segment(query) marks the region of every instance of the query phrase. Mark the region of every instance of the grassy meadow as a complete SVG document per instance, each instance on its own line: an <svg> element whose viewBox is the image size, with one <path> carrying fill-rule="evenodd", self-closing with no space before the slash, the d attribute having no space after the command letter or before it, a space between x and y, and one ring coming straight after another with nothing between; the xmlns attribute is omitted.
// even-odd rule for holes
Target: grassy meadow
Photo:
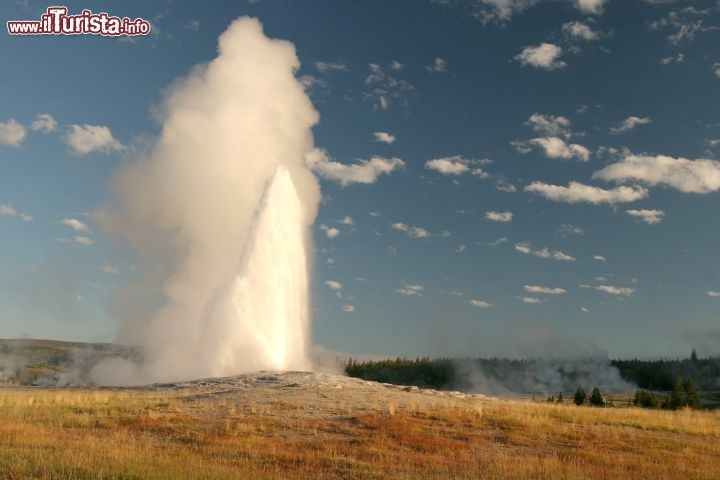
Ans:
<svg viewBox="0 0 720 480"><path fill-rule="evenodd" d="M0 478L143 479L210 478L286 479L329 478L370 479L378 478L607 479L717 479L720 474L720 413L697 411L655 411L627 408L593 408L541 403L486 400L428 403L387 396L386 400L362 403L338 393L327 407L320 408L309 394L304 401L270 393L262 403L243 395L206 396L188 391L146 391L90 389L26 389L0 389ZM322 390L313 394L327 398Z"/></svg>

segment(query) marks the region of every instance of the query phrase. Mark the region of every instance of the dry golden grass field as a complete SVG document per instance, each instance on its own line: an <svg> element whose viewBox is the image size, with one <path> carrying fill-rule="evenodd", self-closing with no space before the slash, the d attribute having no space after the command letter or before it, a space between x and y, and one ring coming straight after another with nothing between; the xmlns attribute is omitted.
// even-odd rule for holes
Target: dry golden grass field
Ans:
<svg viewBox="0 0 720 480"><path fill-rule="evenodd" d="M0 390L0 479L74 479L283 478L416 479L423 478L554 479L720 479L720 413L714 412L640 410L629 408L595 408L497 400L484 397L401 388L330 375L289 373L254 375L137 389L90 389L18 388Z"/></svg>

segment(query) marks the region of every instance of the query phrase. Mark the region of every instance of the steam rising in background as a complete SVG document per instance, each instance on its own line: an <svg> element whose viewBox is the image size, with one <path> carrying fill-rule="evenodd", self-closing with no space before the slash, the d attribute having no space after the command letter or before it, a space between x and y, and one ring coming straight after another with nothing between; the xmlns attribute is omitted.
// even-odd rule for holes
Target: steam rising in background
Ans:
<svg viewBox="0 0 720 480"><path fill-rule="evenodd" d="M200 65L170 88L161 110L162 132L151 148L117 172L113 185L118 200L101 219L107 231L124 239L137 258L137 279L119 291L110 308L121 323L118 342L142 346L146 361L141 365L117 358L98 364L91 373L92 381L101 384L133 384L235 374L258 369L308 369L309 293L311 230L320 200L319 184L305 163L305 156L314 149L311 128L320 119L295 74L300 65L292 43L266 38L258 20L245 17L235 20L219 38L219 55L208 64Z"/></svg>

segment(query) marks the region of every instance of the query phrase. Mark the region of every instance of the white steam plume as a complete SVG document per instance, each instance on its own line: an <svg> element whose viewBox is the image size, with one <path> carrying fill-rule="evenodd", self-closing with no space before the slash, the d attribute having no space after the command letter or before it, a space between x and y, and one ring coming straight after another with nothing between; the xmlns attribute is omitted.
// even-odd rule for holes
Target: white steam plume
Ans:
<svg viewBox="0 0 720 480"><path fill-rule="evenodd" d="M217 58L199 67L170 87L162 109L162 133L149 151L121 169L113 181L118 204L104 219L109 232L123 235L139 259L137 281L118 293L111 310L122 318L118 341L143 346L146 359L142 365L129 365L118 359L97 366L93 372L94 382L108 384L143 383L235 374L256 369L308 369L309 312L308 295L311 243L310 229L321 197L317 180L305 164L305 155L314 149L311 128L320 119L295 74L300 66L293 44L265 37L260 21L245 17L235 20L220 37Z"/></svg>

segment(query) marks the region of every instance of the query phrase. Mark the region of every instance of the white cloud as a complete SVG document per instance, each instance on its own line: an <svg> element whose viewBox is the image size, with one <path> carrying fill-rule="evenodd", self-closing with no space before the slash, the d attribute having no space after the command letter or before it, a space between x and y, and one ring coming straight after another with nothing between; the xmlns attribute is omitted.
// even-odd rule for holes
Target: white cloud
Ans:
<svg viewBox="0 0 720 480"><path fill-rule="evenodd" d="M71 149L71 153L82 156L96 151L108 154L112 151L120 151L125 149L124 145L114 138L109 128L105 126L83 124L85 125L71 125L69 130L63 139Z"/></svg>
<svg viewBox="0 0 720 480"><path fill-rule="evenodd" d="M660 185L669 186L686 193L708 193L720 190L720 161L705 159L692 160L661 155L656 156L636 155L628 155L621 161L610 165L594 173L592 177L610 181L623 182L632 180L641 182L651 186Z"/></svg>
<svg viewBox="0 0 720 480"><path fill-rule="evenodd" d="M474 306L480 308L491 308L493 305L491 303L481 300L476 299L472 299L469 303Z"/></svg>
<svg viewBox="0 0 720 480"><path fill-rule="evenodd" d="M569 129L571 124L570 120L562 116L545 115L536 112L529 117L525 124L531 127L537 132L549 136L563 136L568 138L572 135Z"/></svg>
<svg viewBox="0 0 720 480"><path fill-rule="evenodd" d="M78 232L90 232L89 227L84 223L76 219L70 218L66 218L56 223L67 226Z"/></svg>
<svg viewBox="0 0 720 480"><path fill-rule="evenodd" d="M597 40L600 36L599 32L594 31L591 27L586 24L582 22L576 21L565 23L562 27L562 31L568 35L574 38L587 41L592 41Z"/></svg>
<svg viewBox="0 0 720 480"><path fill-rule="evenodd" d="M529 304L541 304L542 302L541 300L535 297L521 297L521 301L524 303Z"/></svg>
<svg viewBox="0 0 720 480"><path fill-rule="evenodd" d="M405 80L396 78L387 74L379 64L372 63L368 66L370 72L366 78L365 83L369 90L363 93L365 99L372 102L375 110L380 109L387 110L393 101L401 99L407 94L416 88ZM391 69L395 70L392 63Z"/></svg>
<svg viewBox="0 0 720 480"><path fill-rule="evenodd" d="M347 313L351 313L355 311L355 306L353 305L343 305L341 309L343 312Z"/></svg>
<svg viewBox="0 0 720 480"><path fill-rule="evenodd" d="M576 235L580 236L585 234L585 230L581 227L568 224L563 224L556 230L556 234L562 237L566 237L572 235Z"/></svg>
<svg viewBox="0 0 720 480"><path fill-rule="evenodd" d="M321 149L315 149L306 155L306 162L308 166L322 177L339 183L344 186L355 183L366 184L372 184L382 175L389 174L396 170L404 167L405 163L400 158L393 158L373 157L368 160L360 160L356 163L351 165L346 165L335 161L329 158L327 152Z"/></svg>
<svg viewBox="0 0 720 480"><path fill-rule="evenodd" d="M539 250L534 250L530 242L522 242L515 245L515 250L521 253L547 259L552 259L558 261L575 261L575 258L560 251L551 251L546 247Z"/></svg>
<svg viewBox="0 0 720 480"><path fill-rule="evenodd" d="M34 131L41 131L44 133L48 133L56 130L58 124L56 120L49 114L38 114L35 119L31 124L30 128Z"/></svg>
<svg viewBox="0 0 720 480"><path fill-rule="evenodd" d="M662 210L649 210L645 209L639 210L634 209L630 210L626 210L626 213L631 216L641 219L642 221L648 224L656 224L662 222L665 214Z"/></svg>
<svg viewBox="0 0 720 480"><path fill-rule="evenodd" d="M17 211L11 205L5 204L0 204L0 215L11 216L15 216L17 215Z"/></svg>
<svg viewBox="0 0 720 480"><path fill-rule="evenodd" d="M708 296L717 298L720 297L720 291L715 291L711 290L707 292L707 294Z"/></svg>
<svg viewBox="0 0 720 480"><path fill-rule="evenodd" d="M603 12L603 6L606 0L575 0L577 8L581 10L582 12L590 14L599 14Z"/></svg>
<svg viewBox="0 0 720 480"><path fill-rule="evenodd" d="M639 125L643 125L651 123L652 121L650 117L644 117L630 116L625 119L615 126L610 128L610 132L614 134L618 134L623 133L629 131L633 129Z"/></svg>
<svg viewBox="0 0 720 480"><path fill-rule="evenodd" d="M434 170L444 175L449 175L456 176L461 175L470 171L470 160L466 159L461 156L449 156L451 157L446 157L429 160L425 164L425 168L428 169Z"/></svg>
<svg viewBox="0 0 720 480"><path fill-rule="evenodd" d="M577 144L569 144L559 137L540 137L529 140L530 144L541 147L544 151L547 157L552 158L558 158L568 160L575 158L583 162L589 161L590 151L584 146Z"/></svg>
<svg viewBox="0 0 720 480"><path fill-rule="evenodd" d="M581 306L580 309L581 312L588 314L590 313L589 309L585 308L587 307Z"/></svg>
<svg viewBox="0 0 720 480"><path fill-rule="evenodd" d="M504 177L498 176L495 181L495 188L499 191L509 193L513 193L517 191L516 187L506 179Z"/></svg>
<svg viewBox="0 0 720 480"><path fill-rule="evenodd" d="M620 203L631 202L648 197L648 193L647 189L635 186L632 187L622 186L607 190L597 187L587 185L577 182L571 181L567 187L543 183L543 182L536 181L525 187L524 191L535 193L553 201L571 203L577 203L582 202L596 204L606 203L610 205Z"/></svg>
<svg viewBox="0 0 720 480"><path fill-rule="evenodd" d="M324 62L318 61L314 63L314 65L318 71L322 72L333 71L346 71L348 70L346 65L338 62Z"/></svg>
<svg viewBox="0 0 720 480"><path fill-rule="evenodd" d="M33 220L33 217L24 213L19 212L10 204L0 204L0 215L4 216L17 217L26 222L29 222Z"/></svg>
<svg viewBox="0 0 720 480"><path fill-rule="evenodd" d="M716 63L713 65L714 73L718 78L720 78L720 63Z"/></svg>
<svg viewBox="0 0 720 480"><path fill-rule="evenodd" d="M406 65L396 60L393 60L390 65L390 69L392 70L399 71L404 69Z"/></svg>
<svg viewBox="0 0 720 480"><path fill-rule="evenodd" d="M395 290L398 293L408 296L420 296L424 288L422 285L414 284L405 284L403 288Z"/></svg>
<svg viewBox="0 0 720 480"><path fill-rule="evenodd" d="M488 245L495 247L502 245L502 244L507 242L509 240L505 237L501 237L499 238L493 242L489 242Z"/></svg>
<svg viewBox="0 0 720 480"><path fill-rule="evenodd" d="M4 122L0 122L0 145L4 145L12 147L18 147L24 139L26 135L26 131L25 127L14 120L14 119L10 119Z"/></svg>
<svg viewBox="0 0 720 480"><path fill-rule="evenodd" d="M323 232L324 231L327 238L332 239L336 238L340 234L340 230L334 227L331 227L327 225L321 223L320 228Z"/></svg>
<svg viewBox="0 0 720 480"><path fill-rule="evenodd" d="M433 235L426 229L420 227L410 226L400 222L391 224L391 227L395 230L407 233L409 237L418 238L428 238Z"/></svg>
<svg viewBox="0 0 720 480"><path fill-rule="evenodd" d="M374 141L376 142L380 142L385 143L389 145L393 144L396 140L395 136L386 132L374 132L373 137L374 135Z"/></svg>
<svg viewBox="0 0 720 480"><path fill-rule="evenodd" d="M681 63L684 61L685 55L682 53L678 53L674 56L671 56L663 58L660 60L661 64L666 65L668 65L674 63Z"/></svg>
<svg viewBox="0 0 720 480"><path fill-rule="evenodd" d="M345 225L354 225L354 221L352 217L348 216L345 216L345 217L339 220L338 219L338 223Z"/></svg>
<svg viewBox="0 0 720 480"><path fill-rule="evenodd" d="M485 214L486 219L493 221L500 222L511 222L513 218L513 213L508 211L501 212L491 211L487 211Z"/></svg>
<svg viewBox="0 0 720 480"><path fill-rule="evenodd" d="M557 287L546 287L535 285L524 285L525 290L530 293L538 293L554 295L565 294L567 291L564 289Z"/></svg>
<svg viewBox="0 0 720 480"><path fill-rule="evenodd" d="M60 242L67 243L72 243L83 246L90 246L94 244L94 242L91 238L84 236L77 236L70 238L56 238L55 240Z"/></svg>
<svg viewBox="0 0 720 480"><path fill-rule="evenodd" d="M620 296L630 296L634 293L635 289L627 287L620 287L609 285L600 285L595 287L595 289L609 294Z"/></svg>
<svg viewBox="0 0 720 480"><path fill-rule="evenodd" d="M467 247L465 246L467 245L458 245L454 251L454 253L461 253L465 251Z"/></svg>
<svg viewBox="0 0 720 480"><path fill-rule="evenodd" d="M562 48L556 45L547 43L542 43L539 45L525 47L522 52L514 57L514 58L524 66L529 66L546 70L552 70L564 68L568 65L563 61L559 60L563 53Z"/></svg>
<svg viewBox="0 0 720 480"><path fill-rule="evenodd" d="M106 264L101 268L101 272L108 274L119 274L119 269L108 264Z"/></svg>
<svg viewBox="0 0 720 480"><path fill-rule="evenodd" d="M310 90L316 87L321 88L328 88L328 84L324 79L319 78L312 75L306 74L300 77L299 81L303 86L306 90Z"/></svg>
<svg viewBox="0 0 720 480"><path fill-rule="evenodd" d="M447 71L446 63L444 59L436 57L432 65L424 67L430 73L442 73Z"/></svg>
<svg viewBox="0 0 720 480"><path fill-rule="evenodd" d="M324 285L334 291L338 291L342 289L342 284L339 282L331 280L324 281Z"/></svg>
<svg viewBox="0 0 720 480"><path fill-rule="evenodd" d="M606 257L599 255L594 255L593 258L593 260L600 262L606 262Z"/></svg>

